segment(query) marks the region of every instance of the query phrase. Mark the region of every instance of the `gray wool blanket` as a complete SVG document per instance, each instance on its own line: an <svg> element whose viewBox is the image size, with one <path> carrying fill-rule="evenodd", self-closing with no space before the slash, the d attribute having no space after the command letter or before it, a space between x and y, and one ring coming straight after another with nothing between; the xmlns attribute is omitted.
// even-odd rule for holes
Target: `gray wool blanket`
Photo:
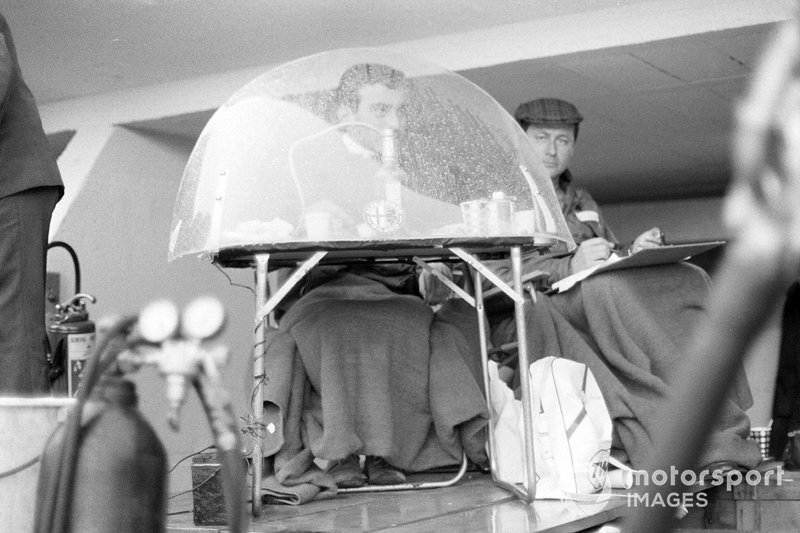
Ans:
<svg viewBox="0 0 800 533"><path fill-rule="evenodd" d="M696 324L703 314L709 286L708 274L694 265L683 263L609 272L588 278L566 292L547 296L539 294L536 303L527 310L527 336L531 362L546 356L562 356L586 364L592 371L602 392L613 421L615 455L629 460L634 468L643 468L654 445L652 438L661 422L656 415L658 407L671 395L677 370L684 362L686 347ZM733 461L748 468L754 468L762 458L754 442L748 440L749 420L745 412L752 402L745 376L740 371L738 380L732 384L729 396L717 414L715 425L709 429L709 440L704 452L697 460L698 468L720 460ZM497 321L493 329L493 341L498 344L515 340L513 317Z"/></svg>
<svg viewBox="0 0 800 533"><path fill-rule="evenodd" d="M266 345L266 381L264 389L267 469L266 487L275 493L288 492L296 503L335 492L335 485L314 459L337 460L352 454L381 456L400 469L416 471L460 463L463 450L474 463L485 464L485 429L489 415L482 391L479 360L470 344L456 327L436 318L428 306L418 297L394 293L378 282L345 273L337 279L315 288L295 303L281 320L280 329L269 332Z"/></svg>

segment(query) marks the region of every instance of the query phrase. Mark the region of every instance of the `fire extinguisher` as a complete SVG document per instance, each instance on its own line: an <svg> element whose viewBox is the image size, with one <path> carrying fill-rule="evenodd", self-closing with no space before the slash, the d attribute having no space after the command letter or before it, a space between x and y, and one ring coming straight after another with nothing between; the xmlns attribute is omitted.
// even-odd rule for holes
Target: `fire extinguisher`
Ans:
<svg viewBox="0 0 800 533"><path fill-rule="evenodd" d="M67 393L70 397L74 396L80 382L82 373L87 363L87 359L94 346L96 338L96 330L94 322L90 321L85 301L96 303L95 297L86 293L78 293L66 301L55 306L55 313L50 319L47 330L50 349L48 355L49 373L51 385L51 390Z"/></svg>

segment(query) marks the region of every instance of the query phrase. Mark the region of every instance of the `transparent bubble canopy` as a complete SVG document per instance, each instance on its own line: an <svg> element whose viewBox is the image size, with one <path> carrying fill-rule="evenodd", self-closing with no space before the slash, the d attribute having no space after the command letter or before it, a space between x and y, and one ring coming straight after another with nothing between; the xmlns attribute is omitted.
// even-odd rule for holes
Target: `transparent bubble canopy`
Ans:
<svg viewBox="0 0 800 533"><path fill-rule="evenodd" d="M561 214L548 173L537 159L523 131L494 99L463 77L426 62L378 49L342 49L302 58L269 71L240 89L212 116L198 140L185 169L174 208L169 249L169 260L189 254L213 254L227 248L319 243L346 247L360 242L426 240L448 241L503 236L529 236L535 241L574 244Z"/></svg>

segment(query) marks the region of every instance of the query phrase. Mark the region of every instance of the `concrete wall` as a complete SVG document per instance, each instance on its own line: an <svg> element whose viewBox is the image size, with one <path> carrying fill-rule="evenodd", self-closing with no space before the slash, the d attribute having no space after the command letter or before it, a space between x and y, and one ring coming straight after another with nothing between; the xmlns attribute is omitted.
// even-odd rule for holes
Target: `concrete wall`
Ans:
<svg viewBox="0 0 800 533"><path fill-rule="evenodd" d="M676 242L683 241L725 239L728 235L721 221L722 198L699 198L698 199L644 202L629 204L617 204L603 206L603 213L617 236L622 242L629 242L642 232L651 227L658 226L664 231L667 241Z"/></svg>

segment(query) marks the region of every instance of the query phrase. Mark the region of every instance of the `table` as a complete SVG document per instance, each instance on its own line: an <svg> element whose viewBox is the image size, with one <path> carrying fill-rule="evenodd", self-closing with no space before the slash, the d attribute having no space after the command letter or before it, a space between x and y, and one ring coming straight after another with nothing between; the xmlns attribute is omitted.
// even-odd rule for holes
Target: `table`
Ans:
<svg viewBox="0 0 800 533"><path fill-rule="evenodd" d="M253 356L255 389L252 401L253 417L258 421L263 415L263 396L259 383L266 370L264 343L267 327L276 327L272 312L298 282L317 264L344 264L412 261L426 269L429 261L463 261L470 266L474 277L474 294L470 295L445 278L440 277L457 295L475 307L478 319L484 386L490 414L490 424L493 424L488 373L488 337L486 332L483 293L483 277L513 299L517 332L519 368L529 368L524 310L525 303L521 276L522 252L536 250L542 251L552 245L551 240L528 236L499 236L494 237L472 237L316 242L309 241L229 247L212 254L213 261L223 267L255 268L256 286L255 340ZM489 459L494 482L527 502L533 502L535 495L535 474L530 382L523 378L521 382L526 466L524 486L508 483L496 477L496 447L492 431L488 432ZM263 448L257 438L253 450L252 515L258 517L261 512L261 487ZM488 270L482 261L510 257L512 269L512 287ZM270 269L294 267L293 273L272 292L267 278ZM461 470L452 483L462 475L466 465L464 461Z"/></svg>

